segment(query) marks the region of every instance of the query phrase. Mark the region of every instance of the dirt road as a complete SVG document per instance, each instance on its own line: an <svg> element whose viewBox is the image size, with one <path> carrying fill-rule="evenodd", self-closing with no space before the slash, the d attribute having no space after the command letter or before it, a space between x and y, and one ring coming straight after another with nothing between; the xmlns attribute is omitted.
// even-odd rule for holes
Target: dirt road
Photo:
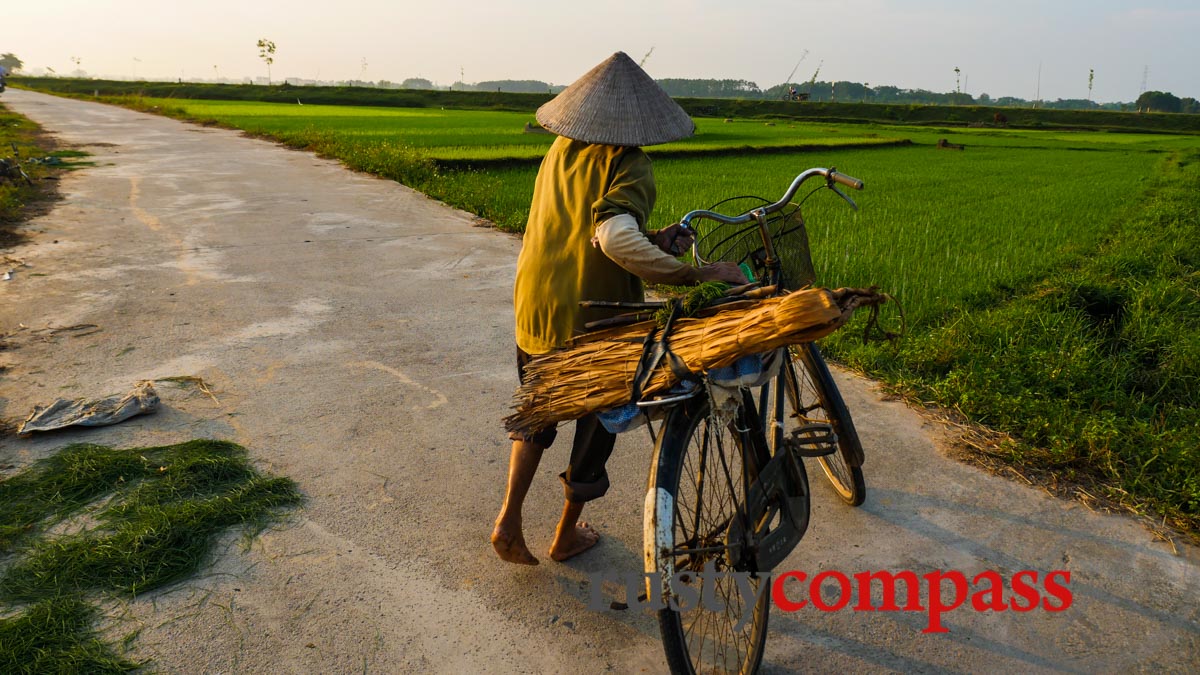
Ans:
<svg viewBox="0 0 1200 675"><path fill-rule="evenodd" d="M497 562L486 540L501 497L508 445L499 423L515 384L510 289L519 240L471 225L472 218L392 182L346 172L335 163L219 129L198 127L112 107L10 90L3 102L92 154L97 166L64 176L58 207L30 224L31 240L10 254L31 264L0 285L0 330L10 333L0 415L13 422L54 397L116 393L145 378L202 376L216 396L162 384L164 410L115 427L26 438L0 436L0 463L23 465L73 440L144 446L207 436L238 441L267 469L296 479L310 500L294 526L264 534L246 551L233 539L210 575L132 604L113 634L142 628L134 653L166 672L659 672L665 668L656 626L649 615L587 610L589 572L638 570L647 442L639 433L623 436L609 468L614 488L586 514L604 536L599 548L571 563L518 567ZM843 508L814 474L813 526L783 569L862 571L996 570L1007 580L1020 570L1070 570L1073 604L1064 612L975 612L965 607L944 616L949 634L923 634L928 618L920 612L773 612L765 671L1058 671L1195 670L1200 663L1200 585L1195 549L1174 554L1135 521L1097 514L946 458L939 431L899 403L884 401L867 381L839 376L868 454L869 501L860 509ZM555 475L566 462L566 447L548 452L526 508L527 534L539 554L547 548L562 496ZM78 337L38 330L84 323L101 329Z"/></svg>

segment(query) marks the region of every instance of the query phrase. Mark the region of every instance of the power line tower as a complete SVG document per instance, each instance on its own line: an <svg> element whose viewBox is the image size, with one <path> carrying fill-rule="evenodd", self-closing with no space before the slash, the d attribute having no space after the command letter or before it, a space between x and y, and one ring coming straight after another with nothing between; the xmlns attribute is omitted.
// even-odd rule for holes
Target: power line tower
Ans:
<svg viewBox="0 0 1200 675"><path fill-rule="evenodd" d="M1148 65L1144 66L1143 75L1140 88L1139 95L1146 92L1148 88L1148 77L1149 69Z"/></svg>
<svg viewBox="0 0 1200 675"><path fill-rule="evenodd" d="M1042 67L1042 62L1039 61L1037 75L1037 81L1035 98L1034 105L1035 108L1041 108L1040 90L1040 86Z"/></svg>

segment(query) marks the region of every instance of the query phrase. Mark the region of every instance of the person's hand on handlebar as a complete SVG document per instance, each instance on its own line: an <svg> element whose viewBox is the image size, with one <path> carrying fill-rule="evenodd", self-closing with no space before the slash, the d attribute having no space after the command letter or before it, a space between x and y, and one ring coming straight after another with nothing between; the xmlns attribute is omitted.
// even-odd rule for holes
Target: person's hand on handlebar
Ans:
<svg viewBox="0 0 1200 675"><path fill-rule="evenodd" d="M691 247L694 241L694 235L691 231L683 229L680 224L676 223L656 232L653 237L653 243L666 253L677 257L681 255Z"/></svg>
<svg viewBox="0 0 1200 675"><path fill-rule="evenodd" d="M748 283L748 280L741 269L736 263L730 262L717 262L698 268L699 278L700 282L715 281L729 283L735 285L740 285Z"/></svg>

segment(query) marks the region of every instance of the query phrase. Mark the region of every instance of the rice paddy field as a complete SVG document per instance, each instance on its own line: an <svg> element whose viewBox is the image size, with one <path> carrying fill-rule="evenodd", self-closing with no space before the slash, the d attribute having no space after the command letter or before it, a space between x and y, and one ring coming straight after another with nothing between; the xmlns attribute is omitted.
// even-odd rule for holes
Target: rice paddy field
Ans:
<svg viewBox="0 0 1200 675"><path fill-rule="evenodd" d="M369 146L378 142L399 143L419 150L435 160L539 160L554 139L549 133L528 133L524 126L535 121L529 113L319 105L284 105L271 103L164 99L143 99L145 105L177 109L191 117L211 119L254 133L297 139L316 134L336 134L340 142L348 146ZM758 122L699 119L697 137L662 148L672 153L735 148L793 147L803 145L835 146L885 143L898 137L863 128L827 131L819 126L779 122Z"/></svg>
<svg viewBox="0 0 1200 675"><path fill-rule="evenodd" d="M909 333L897 343L863 345L851 326L824 345L834 358L888 384L914 401L936 404L1005 434L978 445L980 462L1009 467L1069 494L1099 496L1196 536L1200 528L1200 195L1200 135L950 128L699 118L693 140L647 149L654 159L659 198L649 229L667 226L685 213L741 194L777 199L795 175L811 166L832 166L866 181L867 189L854 195L862 209L854 213L830 192L818 193L803 205L821 286L879 286L901 301ZM123 102L194 120L210 120L343 160L348 167L396 179L513 232L523 228L539 159L553 138L525 131L529 113L141 99ZM962 151L937 148L939 138L966 147Z"/></svg>
<svg viewBox="0 0 1200 675"><path fill-rule="evenodd" d="M539 160L554 138L550 134L526 133L525 124L536 122L530 113L443 109L284 104L256 102L142 98L127 97L117 100L201 120L211 120L247 131L292 140L335 134L346 148L386 143L417 149L432 159L453 161L490 160ZM653 155L669 156L719 150L884 144L901 140L932 144L944 136L955 143L1008 147L1079 148L1095 149L1121 147L1155 150L1195 146L1197 137L1188 135L1045 131L998 129L933 128L876 124L823 124L783 120L696 118L697 133L694 138L647 150Z"/></svg>
<svg viewBox="0 0 1200 675"><path fill-rule="evenodd" d="M750 195L777 200L796 175L810 166L831 166L867 181L867 189L852 195L861 208L856 213L830 192L815 194L803 207L820 282L830 286L880 286L904 300L910 321L918 323L947 309L971 294L1048 269L1095 245L1131 194L1137 194L1161 157L1153 153L1119 150L1104 154L1100 163L1095 153L1067 150L1053 151L984 147L972 152L938 151L924 145L904 148L766 156L759 158L665 159L654 162L659 199L649 226L653 230L674 223L689 210L707 208L727 197ZM536 166L474 173L460 178L457 186L478 199L490 194L518 215L531 198Z"/></svg>

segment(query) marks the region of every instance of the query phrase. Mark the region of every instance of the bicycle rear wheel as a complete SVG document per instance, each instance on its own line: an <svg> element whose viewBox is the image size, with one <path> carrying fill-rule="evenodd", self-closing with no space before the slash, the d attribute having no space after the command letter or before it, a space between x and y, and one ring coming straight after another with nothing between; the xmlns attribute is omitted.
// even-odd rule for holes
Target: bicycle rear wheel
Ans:
<svg viewBox="0 0 1200 675"><path fill-rule="evenodd" d="M662 580L674 577L695 592L695 606L661 609L658 618L671 673L755 673L763 657L770 605L769 593L759 587L770 580L752 574L754 552L737 543L731 533L753 531L751 524L733 522L746 517L747 496L754 481L754 469L766 451L748 395L732 419L722 422L713 421L707 396L700 396L673 410L664 425L651 484L648 512L657 514L654 523L647 521L647 568L656 572L665 599L668 595ZM757 600L748 607L731 572L746 573Z"/></svg>
<svg viewBox="0 0 1200 675"><path fill-rule="evenodd" d="M859 506L864 503L866 495L865 479L861 467L864 460L864 453L849 412L816 345L811 342L792 349L793 358L785 361L782 372L788 391L788 398L791 405L789 419L791 425L829 424L837 435L837 451L817 458L827 478L841 500L852 506Z"/></svg>

